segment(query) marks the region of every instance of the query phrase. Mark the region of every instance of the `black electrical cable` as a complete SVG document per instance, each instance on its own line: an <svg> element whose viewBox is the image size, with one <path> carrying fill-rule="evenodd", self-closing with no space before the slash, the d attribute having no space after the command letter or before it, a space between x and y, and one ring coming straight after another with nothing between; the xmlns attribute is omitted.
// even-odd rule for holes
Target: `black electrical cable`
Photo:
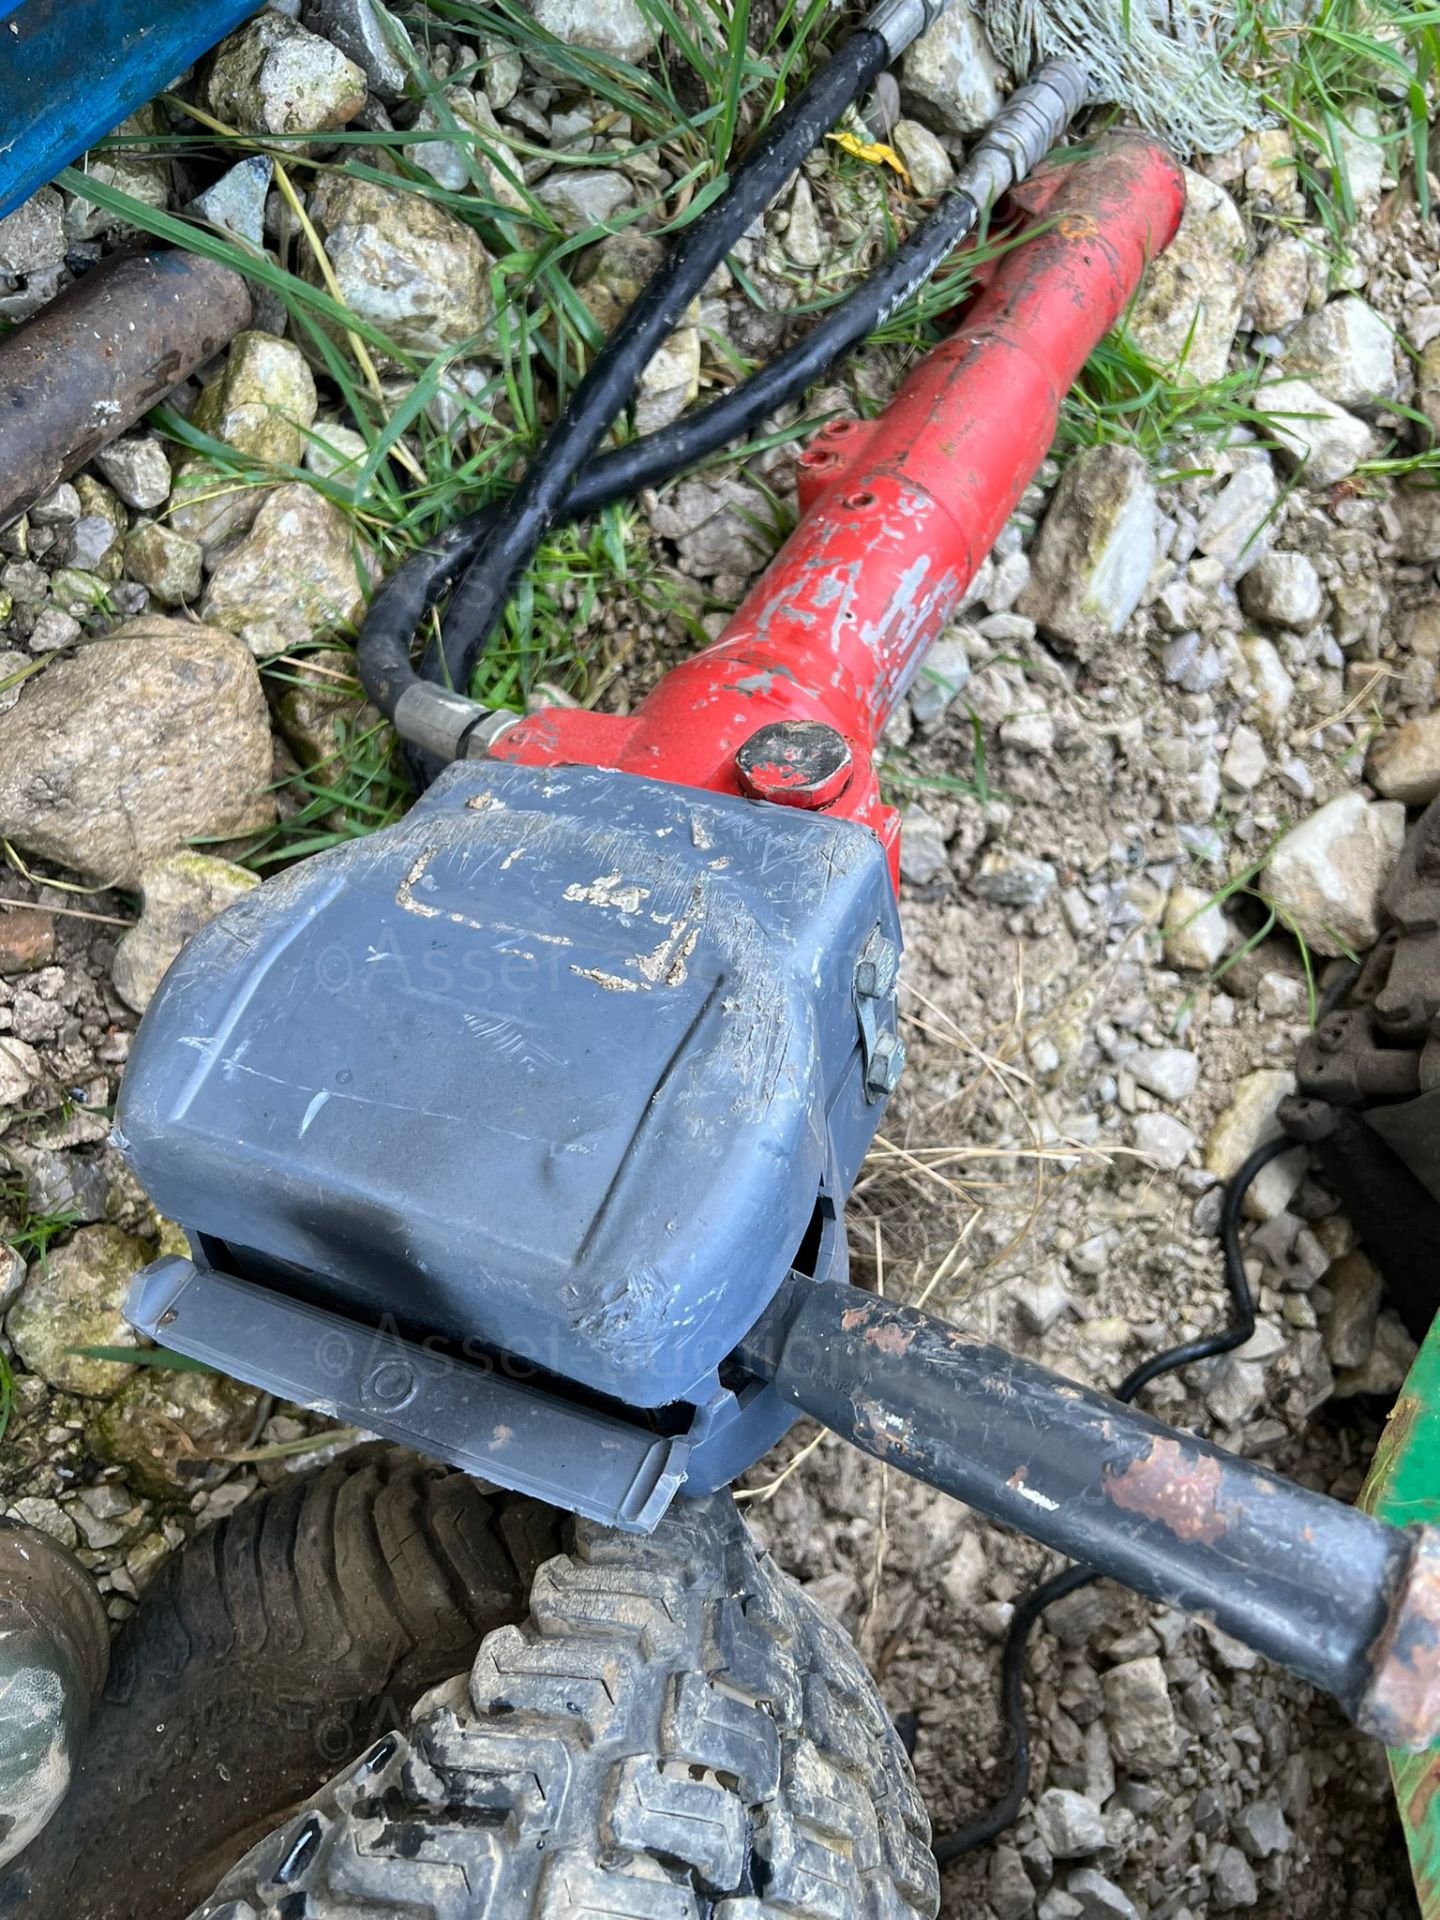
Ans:
<svg viewBox="0 0 1440 1920"><path fill-rule="evenodd" d="M438 543L452 572L462 565L448 618L462 634L489 635L517 578L560 513L576 478L628 401L643 368L674 329L707 280L843 111L888 63L891 54L883 35L864 27L851 36L791 105L776 117L735 175L726 194L683 232L592 363L546 443L511 496L497 509L482 552L461 563L464 540L454 529ZM365 621L357 648L357 667L369 697L389 717L405 691L419 683L409 655L415 627L392 618L384 594L376 596L385 617Z"/></svg>
<svg viewBox="0 0 1440 1920"><path fill-rule="evenodd" d="M670 425L600 455L583 468L556 513L555 520L576 521L662 482L740 439L821 378L908 297L979 224L981 210L965 189L956 187L858 289L823 314L807 334L740 385ZM420 621L464 569L488 546L500 512L493 502L457 522L440 541L408 558L377 595L366 620L363 639L374 629L392 629L405 647ZM466 690L489 635L460 626L451 615L440 644L430 643L421 666L421 676Z"/></svg>
<svg viewBox="0 0 1440 1920"><path fill-rule="evenodd" d="M1032 1629L1051 1603L1103 1577L1093 1569L1076 1565L1040 1584L1020 1603L1011 1619L1002 1661L1002 1709L1012 1740L1011 1779L1003 1795L988 1809L935 1843L934 1856L941 1867L992 1842L1013 1823L1030 1788L1030 1735L1023 1690L1027 1645ZM1157 1377L1198 1361L1222 1355L1244 1344L1255 1331L1255 1306L1244 1268L1240 1228L1245 1195L1261 1171L1281 1154L1293 1150L1297 1143L1282 1134L1255 1149L1226 1186L1219 1222L1226 1285L1232 1307L1232 1323L1222 1332L1170 1348L1133 1369L1115 1393L1116 1400L1128 1403Z"/></svg>
<svg viewBox="0 0 1440 1920"><path fill-rule="evenodd" d="M1351 991L1358 982L1374 948L1367 950L1363 957L1347 961L1336 968L1330 984L1317 1001L1311 1023L1312 1028L1318 1028L1339 1005L1349 997Z"/></svg>

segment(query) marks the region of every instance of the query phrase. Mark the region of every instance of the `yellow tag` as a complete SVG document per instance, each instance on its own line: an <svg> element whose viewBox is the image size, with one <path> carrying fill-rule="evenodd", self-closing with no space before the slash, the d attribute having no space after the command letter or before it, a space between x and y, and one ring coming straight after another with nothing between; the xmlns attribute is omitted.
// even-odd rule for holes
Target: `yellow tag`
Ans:
<svg viewBox="0 0 1440 1920"><path fill-rule="evenodd" d="M827 138L848 153L872 165L887 165L904 181L907 187L912 187L911 177L905 165L893 148L886 144L877 142L869 143L862 141L858 136L846 131L828 133Z"/></svg>

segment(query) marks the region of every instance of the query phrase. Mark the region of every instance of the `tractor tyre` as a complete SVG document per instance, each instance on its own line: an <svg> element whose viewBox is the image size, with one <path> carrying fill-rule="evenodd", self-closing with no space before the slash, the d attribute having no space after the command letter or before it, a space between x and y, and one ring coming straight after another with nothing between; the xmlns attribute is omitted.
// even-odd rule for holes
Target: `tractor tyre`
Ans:
<svg viewBox="0 0 1440 1920"><path fill-rule="evenodd" d="M486 1494L473 1480L396 1449L366 1445L315 1473L279 1485L197 1536L162 1568L114 1643L107 1685L89 1727L71 1791L47 1828L0 1875L0 1915L35 1920L182 1920L230 1862L320 1787L343 1758L405 1721L418 1696L471 1659L489 1629L523 1616L530 1579L559 1544L560 1515L536 1502Z"/></svg>
<svg viewBox="0 0 1440 1920"><path fill-rule="evenodd" d="M526 1622L489 1633L471 1670L425 1700L408 1729L389 1732L230 1872L193 1920L562 1920L913 1920L937 1912L938 1880L926 1818L903 1747L851 1642L753 1542L728 1493L678 1505L649 1539L576 1523L573 1549L539 1569Z"/></svg>

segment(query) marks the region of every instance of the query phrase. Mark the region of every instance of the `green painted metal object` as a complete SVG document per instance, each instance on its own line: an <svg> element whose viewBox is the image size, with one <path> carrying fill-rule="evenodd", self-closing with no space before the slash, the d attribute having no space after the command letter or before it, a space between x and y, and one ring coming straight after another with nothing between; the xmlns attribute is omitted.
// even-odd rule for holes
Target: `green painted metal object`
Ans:
<svg viewBox="0 0 1440 1920"><path fill-rule="evenodd" d="M1440 1323L1437 1319L1422 1346L1383 1433L1360 1503L1376 1516L1397 1525L1440 1521ZM1426 1920L1440 1920L1440 1744L1416 1755L1390 1751L1391 1772L1421 1911Z"/></svg>

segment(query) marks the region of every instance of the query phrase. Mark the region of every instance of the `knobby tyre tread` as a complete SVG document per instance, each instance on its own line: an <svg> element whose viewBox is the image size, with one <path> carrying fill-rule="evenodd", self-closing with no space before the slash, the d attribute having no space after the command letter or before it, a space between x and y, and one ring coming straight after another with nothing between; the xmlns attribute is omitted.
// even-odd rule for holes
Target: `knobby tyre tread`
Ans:
<svg viewBox="0 0 1440 1920"><path fill-rule="evenodd" d="M387 1734L235 1867L193 1920L571 1920L924 1920L938 1909L938 1881L924 1812L903 1747L851 1642L754 1543L728 1494L679 1504L647 1540L576 1522L572 1550L540 1568L527 1619L488 1634L470 1671L426 1698L408 1729Z"/></svg>
<svg viewBox="0 0 1440 1920"><path fill-rule="evenodd" d="M180 1920L206 1893L223 1867L323 1784L339 1762L405 1719L417 1698L473 1656L487 1630L522 1616L535 1567L558 1546L560 1517L539 1503L489 1495L472 1480L394 1448L367 1445L313 1474L286 1481L200 1534L159 1570L140 1606L116 1638L107 1688L88 1731L76 1780L51 1825L0 1876L0 1915L43 1920Z"/></svg>

